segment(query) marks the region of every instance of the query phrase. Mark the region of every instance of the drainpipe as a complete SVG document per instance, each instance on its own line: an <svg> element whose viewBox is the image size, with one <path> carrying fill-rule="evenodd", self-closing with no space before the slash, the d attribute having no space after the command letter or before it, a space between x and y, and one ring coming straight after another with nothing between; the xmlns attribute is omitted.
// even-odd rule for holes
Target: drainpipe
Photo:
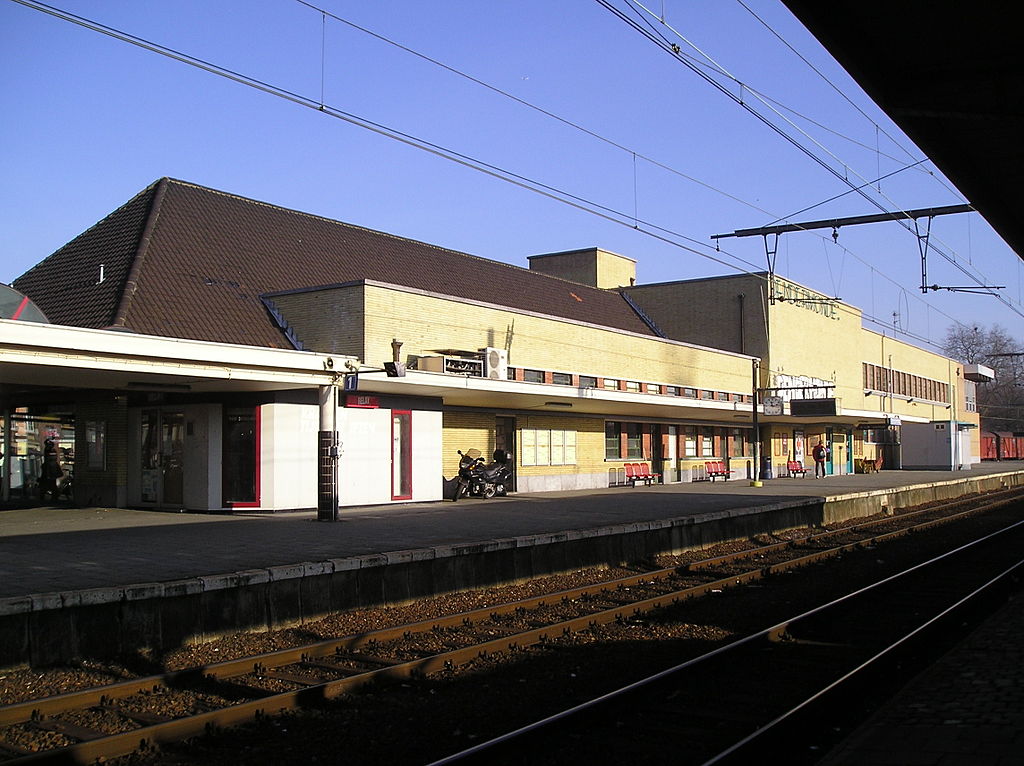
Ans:
<svg viewBox="0 0 1024 766"><path fill-rule="evenodd" d="M740 292L737 296L739 307L739 353L744 354L745 352L745 341L744 308L745 294Z"/></svg>

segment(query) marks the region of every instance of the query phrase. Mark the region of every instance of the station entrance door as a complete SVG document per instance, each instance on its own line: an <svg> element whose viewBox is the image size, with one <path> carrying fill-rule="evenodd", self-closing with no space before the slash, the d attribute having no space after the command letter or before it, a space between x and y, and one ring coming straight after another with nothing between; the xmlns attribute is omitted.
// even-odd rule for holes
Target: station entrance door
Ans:
<svg viewBox="0 0 1024 766"><path fill-rule="evenodd" d="M181 507L183 503L184 429L185 419L182 410L162 408L144 409L141 414L141 500L143 504L158 507Z"/></svg>

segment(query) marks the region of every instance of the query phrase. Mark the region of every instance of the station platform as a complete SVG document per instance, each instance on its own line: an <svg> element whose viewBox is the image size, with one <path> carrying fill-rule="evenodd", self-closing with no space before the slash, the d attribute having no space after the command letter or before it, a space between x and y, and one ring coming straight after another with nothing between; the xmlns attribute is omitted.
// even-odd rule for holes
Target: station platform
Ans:
<svg viewBox="0 0 1024 766"><path fill-rule="evenodd" d="M964 471L892 471L824 477L780 478L764 481L761 487L749 487L749 481L701 482L513 495L506 498L348 508L339 509L339 522L319 522L315 511L286 512L178 513L147 510L54 506L0 510L0 602L29 595L110 588L357 557L511 541L518 547L543 544L580 531L602 536L635 529L639 526L733 517L848 498L875 500L891 492L1024 472L1024 462L982 463Z"/></svg>
<svg viewBox="0 0 1024 766"><path fill-rule="evenodd" d="M740 480L517 495L506 498L341 509L338 522L317 522L316 512L200 514L100 508L43 507L0 510L0 668L47 664L80 655L99 656L143 644L164 649L234 631L297 624L337 608L398 602L434 593L620 561L806 523L817 523L1007 486L1024 486L1024 462L985 463L963 471L884 471L876 474L772 479L755 488ZM1018 596L938 665L930 669L822 761L827 766L889 766L893 764L1024 764L1024 599Z"/></svg>

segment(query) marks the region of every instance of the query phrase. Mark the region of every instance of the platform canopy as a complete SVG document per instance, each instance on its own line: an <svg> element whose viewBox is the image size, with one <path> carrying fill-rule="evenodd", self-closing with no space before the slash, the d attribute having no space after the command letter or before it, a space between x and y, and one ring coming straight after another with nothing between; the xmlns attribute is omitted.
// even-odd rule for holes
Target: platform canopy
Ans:
<svg viewBox="0 0 1024 766"><path fill-rule="evenodd" d="M1002 3L940 3L912 0L901 2L865 3L861 0L782 0L793 13L901 129L915 142L1020 257L1024 257L1024 219L1019 212L1024 206L1024 143L1020 139L1024 125L1024 62L1020 55L1020 31L1011 18L1014 5Z"/></svg>

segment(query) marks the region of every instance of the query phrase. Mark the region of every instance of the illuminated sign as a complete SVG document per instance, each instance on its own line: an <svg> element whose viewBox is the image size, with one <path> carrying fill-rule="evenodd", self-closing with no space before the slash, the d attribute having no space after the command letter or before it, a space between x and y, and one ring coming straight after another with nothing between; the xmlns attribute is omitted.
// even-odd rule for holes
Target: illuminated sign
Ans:
<svg viewBox="0 0 1024 766"><path fill-rule="evenodd" d="M368 395L347 395L345 399L345 406L357 408L379 408L379 397Z"/></svg>

